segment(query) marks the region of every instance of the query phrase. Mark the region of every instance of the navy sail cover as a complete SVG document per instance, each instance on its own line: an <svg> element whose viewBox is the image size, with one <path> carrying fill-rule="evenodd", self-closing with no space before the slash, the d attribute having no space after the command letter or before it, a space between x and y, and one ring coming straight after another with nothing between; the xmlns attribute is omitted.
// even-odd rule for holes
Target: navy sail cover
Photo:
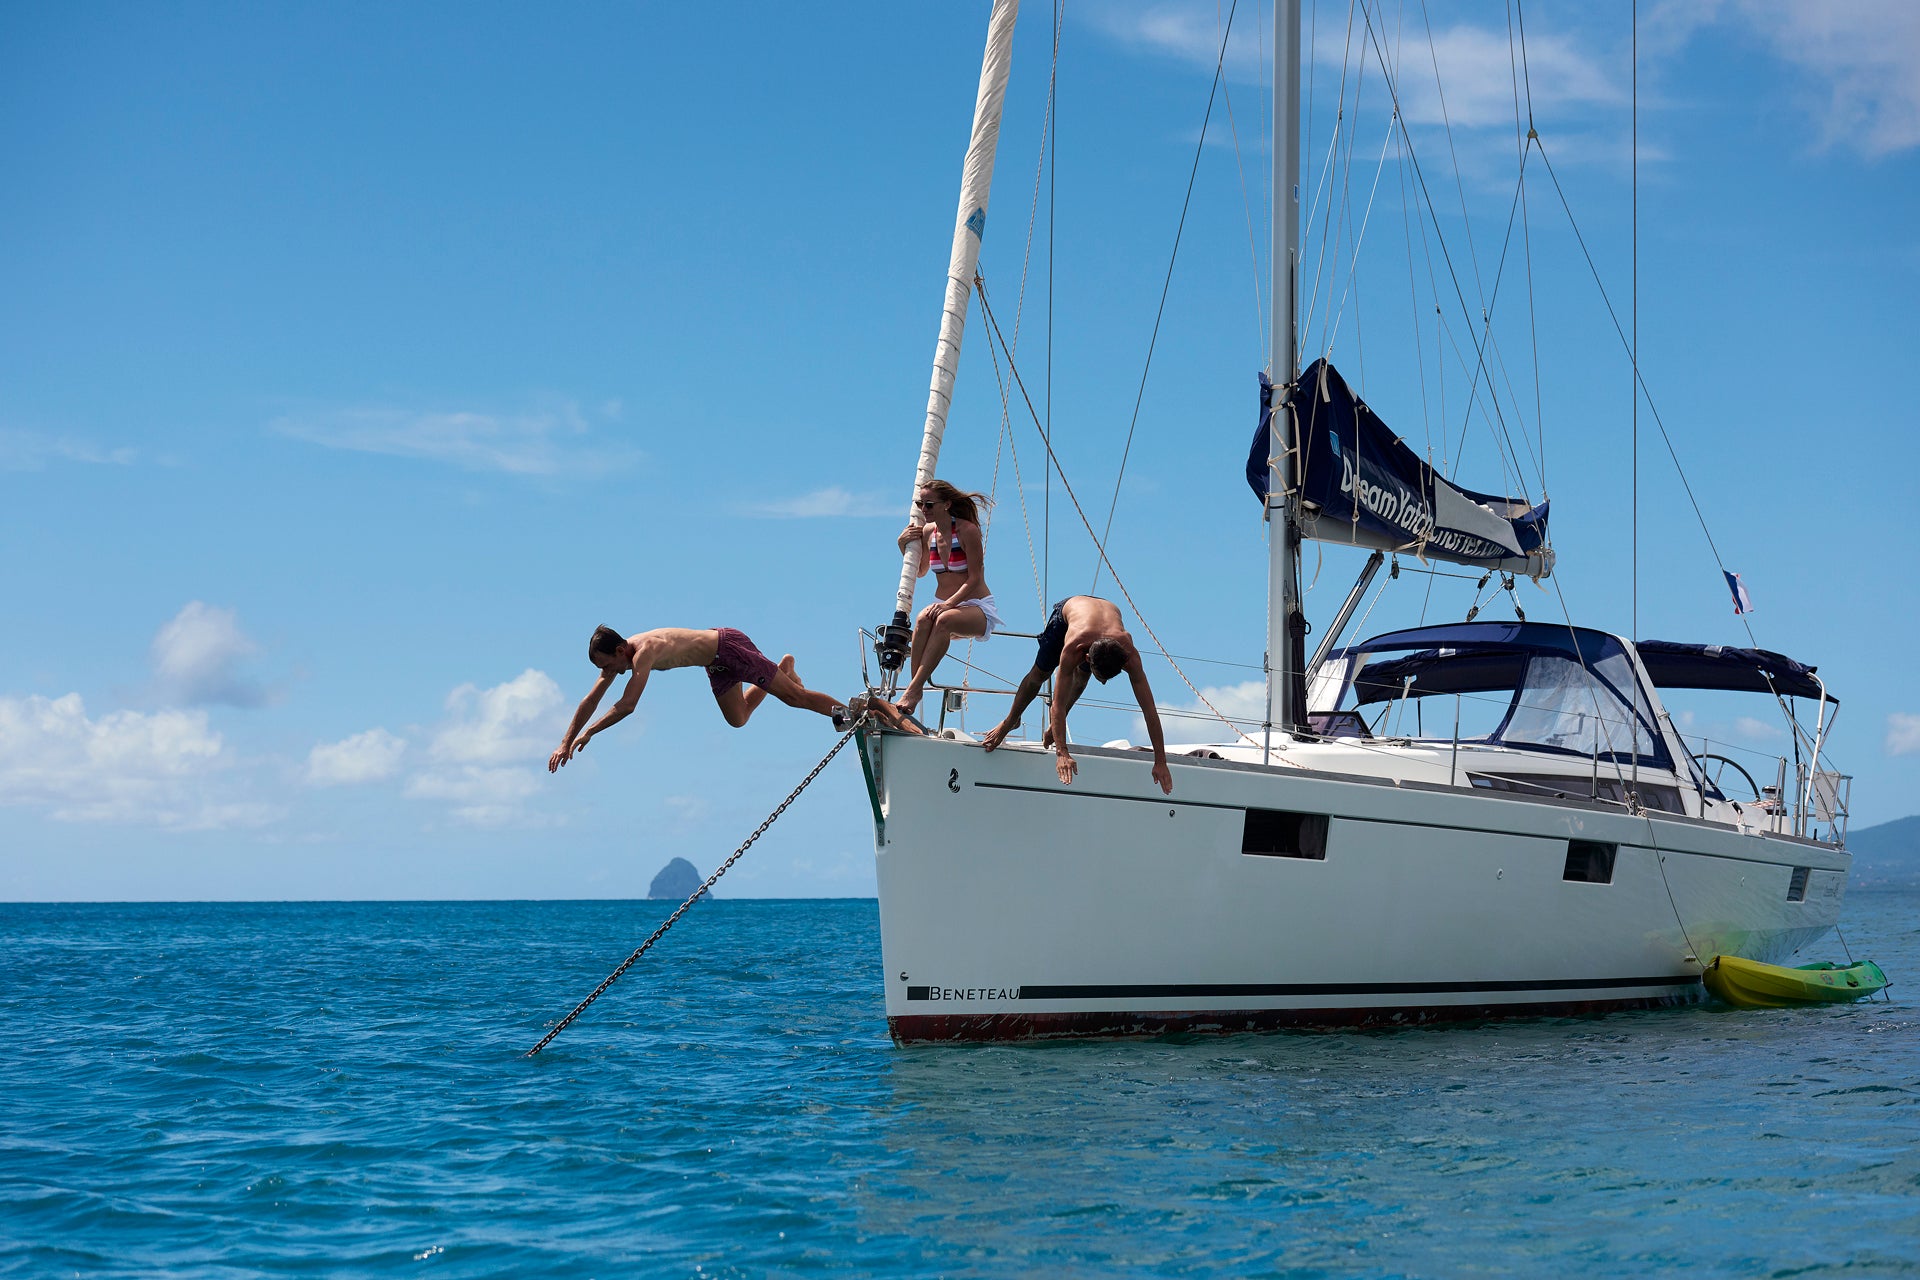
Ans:
<svg viewBox="0 0 1920 1280"><path fill-rule="evenodd" d="M1549 572L1553 558L1548 543L1548 504L1530 505L1525 499L1490 495L1460 488L1439 475L1361 401L1327 360L1311 364L1294 387L1301 460L1297 479L1307 518L1301 533L1307 537L1417 554L1446 561L1538 575ZM1261 419L1247 461L1247 480L1257 496L1267 499L1274 390L1266 374L1261 374Z"/></svg>

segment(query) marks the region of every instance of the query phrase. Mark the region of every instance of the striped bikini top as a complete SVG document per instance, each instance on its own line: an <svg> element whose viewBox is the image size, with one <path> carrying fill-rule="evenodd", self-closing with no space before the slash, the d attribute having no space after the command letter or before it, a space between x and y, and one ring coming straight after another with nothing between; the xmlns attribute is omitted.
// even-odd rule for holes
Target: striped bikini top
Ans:
<svg viewBox="0 0 1920 1280"><path fill-rule="evenodd" d="M929 551L929 566L934 573L939 574L951 572L966 573L969 568L965 550L956 530L946 541L943 553L940 536L936 531L932 536L932 545Z"/></svg>

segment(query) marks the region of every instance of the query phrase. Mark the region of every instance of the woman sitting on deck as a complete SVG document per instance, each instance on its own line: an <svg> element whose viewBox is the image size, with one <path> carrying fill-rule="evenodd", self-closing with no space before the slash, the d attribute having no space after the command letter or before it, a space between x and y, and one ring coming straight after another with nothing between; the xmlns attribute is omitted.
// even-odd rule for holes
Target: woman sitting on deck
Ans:
<svg viewBox="0 0 1920 1280"><path fill-rule="evenodd" d="M919 613L911 638L911 677L896 706L904 714L916 709L927 681L955 638L986 639L1001 622L984 576L984 554L978 504L990 502L984 494L964 492L936 478L922 486L916 499L917 517L896 540L903 553L917 541L919 549L918 571L922 576L932 568L937 599Z"/></svg>

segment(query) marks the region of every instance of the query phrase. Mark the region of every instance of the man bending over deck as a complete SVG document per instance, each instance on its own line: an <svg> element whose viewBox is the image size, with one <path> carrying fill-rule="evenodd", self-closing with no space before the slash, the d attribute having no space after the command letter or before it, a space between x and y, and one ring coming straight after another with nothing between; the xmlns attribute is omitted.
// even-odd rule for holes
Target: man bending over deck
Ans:
<svg viewBox="0 0 1920 1280"><path fill-rule="evenodd" d="M1154 754L1152 777L1168 795L1173 787L1166 759L1162 728L1138 651L1122 624L1120 611L1111 601L1084 595L1071 597L1056 604L1039 639L1035 664L1019 685L1007 718L983 737L984 748L992 752L1016 726L1048 676L1054 676L1054 692L1048 726L1041 741L1056 751L1056 771L1062 783L1071 785L1078 768L1067 747L1066 716L1085 689L1090 674L1104 683L1123 670L1127 673L1147 727Z"/></svg>
<svg viewBox="0 0 1920 1280"><path fill-rule="evenodd" d="M562 743L549 759L549 772L555 772L585 747L591 738L633 713L652 671L695 666L705 667L717 703L729 726L742 727L769 693L790 706L813 711L832 719L838 729L847 727L847 708L827 694L807 689L798 678L790 653L775 665L741 632L731 628L706 629L660 628L624 638L607 626L599 626L590 639L588 657L602 674L575 712ZM583 733L582 728L610 686L623 673L630 673L630 682L613 708Z"/></svg>

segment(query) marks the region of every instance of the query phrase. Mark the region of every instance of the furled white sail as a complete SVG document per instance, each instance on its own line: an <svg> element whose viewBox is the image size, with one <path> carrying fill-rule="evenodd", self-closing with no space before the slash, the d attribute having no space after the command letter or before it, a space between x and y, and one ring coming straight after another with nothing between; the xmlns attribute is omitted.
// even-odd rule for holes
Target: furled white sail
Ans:
<svg viewBox="0 0 1920 1280"><path fill-rule="evenodd" d="M966 156L941 321L933 365L921 451L909 500L909 521L918 516L911 505L921 486L934 477L956 374L974 275L985 225L998 134L1011 59L1011 46L1019 0L994 0L980 79L970 144ZM911 611L917 578L918 548L909 547L902 566L897 603L898 622Z"/></svg>

